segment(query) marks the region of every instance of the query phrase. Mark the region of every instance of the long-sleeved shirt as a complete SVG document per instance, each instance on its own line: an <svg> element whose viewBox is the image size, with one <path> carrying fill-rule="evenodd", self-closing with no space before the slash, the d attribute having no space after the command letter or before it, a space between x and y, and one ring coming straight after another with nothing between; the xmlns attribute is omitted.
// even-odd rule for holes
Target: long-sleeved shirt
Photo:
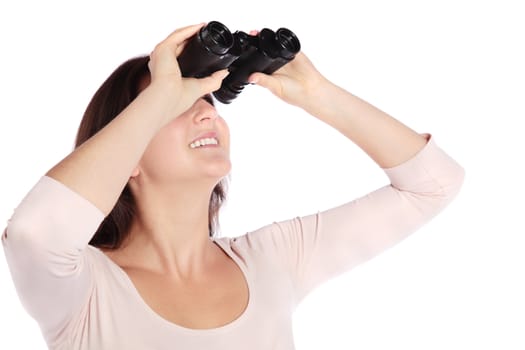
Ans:
<svg viewBox="0 0 525 350"><path fill-rule="evenodd" d="M84 350L147 349L169 350L184 349L238 349L293 350L292 313L305 296L316 287L397 243L429 221L446 207L458 193L464 180L464 169L436 144L431 134L424 134L428 143L414 156L400 165L383 170L392 183L338 207L307 216L274 223L236 237L221 237L214 240L242 271L249 289L249 302L243 313L229 324L214 329L189 329L168 321L153 311L142 298L126 273L100 250L88 244L104 217L103 213L86 199L53 178L43 176L18 205L2 237L5 254L17 292L26 310L38 323L50 349Z"/></svg>

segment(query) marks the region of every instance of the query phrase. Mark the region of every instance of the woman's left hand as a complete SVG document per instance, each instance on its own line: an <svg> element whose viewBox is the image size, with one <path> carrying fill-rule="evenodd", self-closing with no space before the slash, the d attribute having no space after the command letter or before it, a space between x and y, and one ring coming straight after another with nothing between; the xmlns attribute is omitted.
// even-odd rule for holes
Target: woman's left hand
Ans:
<svg viewBox="0 0 525 350"><path fill-rule="evenodd" d="M318 91L330 83L325 77L321 75L304 53L299 52L292 61L289 62L271 75L258 72L252 74L249 78L249 82L266 88L274 94L286 102L307 110L315 106L311 105L318 103Z"/></svg>

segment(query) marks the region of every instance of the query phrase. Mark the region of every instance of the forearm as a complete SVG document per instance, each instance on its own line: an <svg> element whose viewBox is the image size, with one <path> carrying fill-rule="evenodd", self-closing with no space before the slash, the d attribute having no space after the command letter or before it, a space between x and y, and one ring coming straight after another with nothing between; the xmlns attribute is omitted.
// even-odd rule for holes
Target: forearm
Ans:
<svg viewBox="0 0 525 350"><path fill-rule="evenodd" d="M157 88L149 86L125 109L114 119L100 131L85 142L52 168L46 175L61 182L88 200L102 211L106 215L111 211L127 182L133 170L137 165L149 142L162 126L162 120L166 119L164 115L166 103L162 100L164 96L153 90Z"/></svg>
<svg viewBox="0 0 525 350"><path fill-rule="evenodd" d="M335 128L355 143L366 153L382 168L389 168L400 164L409 159L424 147L427 141L424 137L389 115L361 99L330 82L326 81L317 91L314 98L308 100L312 102L309 106L305 107L306 111Z"/></svg>

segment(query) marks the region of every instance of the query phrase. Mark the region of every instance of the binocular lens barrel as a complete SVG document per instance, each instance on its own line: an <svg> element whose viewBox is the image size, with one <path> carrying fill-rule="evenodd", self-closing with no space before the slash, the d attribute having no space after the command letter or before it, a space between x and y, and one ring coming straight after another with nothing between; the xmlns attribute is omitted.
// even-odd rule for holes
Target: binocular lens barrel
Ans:
<svg viewBox="0 0 525 350"><path fill-rule="evenodd" d="M227 68L238 57L227 54L234 42L232 33L221 23L214 21L204 27L193 37L189 41L181 54L177 58L181 72L183 77L204 77L218 70Z"/></svg>
<svg viewBox="0 0 525 350"><path fill-rule="evenodd" d="M291 31L285 28L279 28L276 33L276 39L281 48L282 48L281 53L281 57L288 59L293 59L296 53L300 52L300 43L296 35Z"/></svg>
<svg viewBox="0 0 525 350"><path fill-rule="evenodd" d="M218 55L222 55L228 52L228 50L232 47L233 43L233 36L229 29L222 24L214 20L201 30L199 34L204 45L207 49Z"/></svg>
<svg viewBox="0 0 525 350"><path fill-rule="evenodd" d="M193 37L189 40L185 48L178 58L178 62L183 77L204 77L218 70L228 68L230 73L223 81L219 90L212 93L221 103L229 103L239 95L247 84L249 76L255 72L263 72L267 74L271 74L294 58L300 49L300 43L296 35L291 31L285 28L280 28L275 32L267 28L262 29L257 35L250 35L239 30L233 34L221 22L213 21L205 26Z"/></svg>

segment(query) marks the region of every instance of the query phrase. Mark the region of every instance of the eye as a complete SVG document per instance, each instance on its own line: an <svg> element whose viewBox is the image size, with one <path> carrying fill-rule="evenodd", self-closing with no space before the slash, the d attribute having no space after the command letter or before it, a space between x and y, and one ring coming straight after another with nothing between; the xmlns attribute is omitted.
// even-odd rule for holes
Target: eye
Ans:
<svg viewBox="0 0 525 350"><path fill-rule="evenodd" d="M212 96L210 95L212 94L207 94L202 97L202 99L203 99L211 105L214 106L214 101Z"/></svg>

